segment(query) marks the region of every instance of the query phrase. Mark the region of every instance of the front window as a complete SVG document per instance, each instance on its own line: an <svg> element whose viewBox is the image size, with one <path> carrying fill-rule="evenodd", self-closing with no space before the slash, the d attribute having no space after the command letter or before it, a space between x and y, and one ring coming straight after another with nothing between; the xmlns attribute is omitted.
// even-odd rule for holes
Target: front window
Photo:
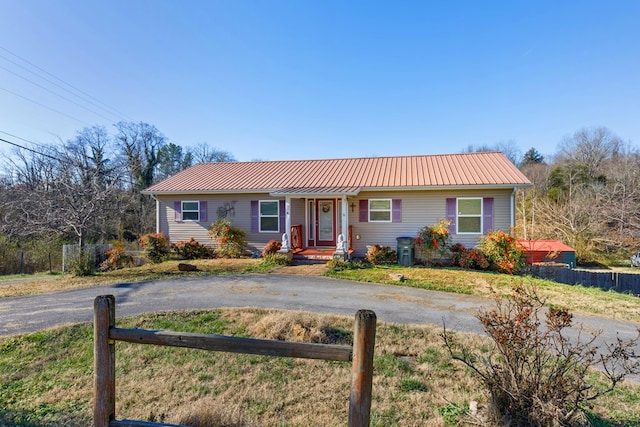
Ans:
<svg viewBox="0 0 640 427"><path fill-rule="evenodd" d="M279 201L260 201L259 204L260 227L259 232L279 232Z"/></svg>
<svg viewBox="0 0 640 427"><path fill-rule="evenodd" d="M481 233L482 207L482 198L459 198L457 201L457 219L458 225L457 227L458 233Z"/></svg>
<svg viewBox="0 0 640 427"><path fill-rule="evenodd" d="M199 201L182 201L182 221L199 221L199 212L200 210Z"/></svg>
<svg viewBox="0 0 640 427"><path fill-rule="evenodd" d="M369 199L369 222L391 222L392 206L391 199Z"/></svg>

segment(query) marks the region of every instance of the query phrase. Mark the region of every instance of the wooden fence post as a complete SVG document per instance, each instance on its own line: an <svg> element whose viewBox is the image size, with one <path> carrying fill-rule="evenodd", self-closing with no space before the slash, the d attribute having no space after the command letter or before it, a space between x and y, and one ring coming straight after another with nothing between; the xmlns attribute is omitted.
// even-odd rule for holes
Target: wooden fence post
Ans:
<svg viewBox="0 0 640 427"><path fill-rule="evenodd" d="M94 412L94 427L108 427L111 420L115 420L115 342L109 338L110 328L115 327L115 297L110 295L96 297L94 301Z"/></svg>
<svg viewBox="0 0 640 427"><path fill-rule="evenodd" d="M362 427L369 426L371 402L373 373L373 360L375 343L376 321L376 314L370 310L360 310L356 313L354 331L353 362L348 425L351 427Z"/></svg>

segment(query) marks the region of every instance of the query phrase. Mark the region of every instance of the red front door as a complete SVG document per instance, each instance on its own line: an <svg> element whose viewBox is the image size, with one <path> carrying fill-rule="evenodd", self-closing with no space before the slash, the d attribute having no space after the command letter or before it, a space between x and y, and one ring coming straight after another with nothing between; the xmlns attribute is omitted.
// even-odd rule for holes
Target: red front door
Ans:
<svg viewBox="0 0 640 427"><path fill-rule="evenodd" d="M336 208L335 200L328 199L324 200L316 200L316 230L317 246L335 246L336 242L336 219L335 206Z"/></svg>

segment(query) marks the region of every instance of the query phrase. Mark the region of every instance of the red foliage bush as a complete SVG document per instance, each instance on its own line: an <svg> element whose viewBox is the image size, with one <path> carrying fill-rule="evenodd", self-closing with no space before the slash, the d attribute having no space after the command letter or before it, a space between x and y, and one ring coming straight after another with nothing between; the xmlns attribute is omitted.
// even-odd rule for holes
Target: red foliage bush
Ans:
<svg viewBox="0 0 640 427"><path fill-rule="evenodd" d="M280 250L282 245L280 241L274 240L270 240L265 246L262 251L262 256L264 257L271 254L275 254L278 250Z"/></svg>
<svg viewBox="0 0 640 427"><path fill-rule="evenodd" d="M192 237L187 241L180 241L172 245L173 250L177 253L179 257L187 260L194 259L213 258L213 250L201 244Z"/></svg>

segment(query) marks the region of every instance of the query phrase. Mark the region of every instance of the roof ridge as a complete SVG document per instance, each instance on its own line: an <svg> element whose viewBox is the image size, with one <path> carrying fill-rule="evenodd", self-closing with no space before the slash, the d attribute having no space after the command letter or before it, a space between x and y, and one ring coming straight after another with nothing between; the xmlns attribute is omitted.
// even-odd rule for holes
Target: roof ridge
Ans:
<svg viewBox="0 0 640 427"><path fill-rule="evenodd" d="M374 156L346 157L311 159L295 159L273 160L257 160L245 161L223 162L202 162L198 164L234 163L241 163L245 164L254 163L270 163L311 162L328 161L363 160L386 159L392 159L434 157L443 157L462 156L479 155L494 154L499 153L505 155L499 151L481 151L479 152L448 153L426 154L400 155Z"/></svg>

